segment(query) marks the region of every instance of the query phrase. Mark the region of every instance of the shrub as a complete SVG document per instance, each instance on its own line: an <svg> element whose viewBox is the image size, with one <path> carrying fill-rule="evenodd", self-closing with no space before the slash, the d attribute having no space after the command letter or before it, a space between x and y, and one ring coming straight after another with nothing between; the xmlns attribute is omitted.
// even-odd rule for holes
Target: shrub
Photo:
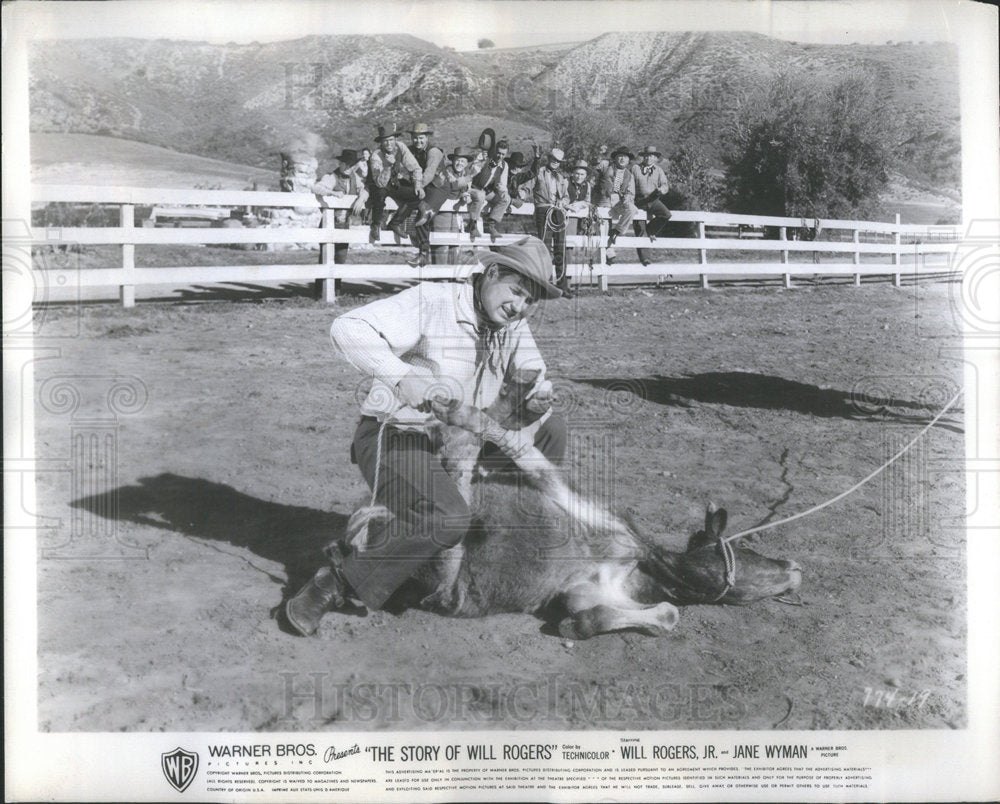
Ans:
<svg viewBox="0 0 1000 804"><path fill-rule="evenodd" d="M855 217L871 213L888 181L893 162L894 126L883 99L877 95L873 80L861 74L852 74L827 82L817 79L805 82L781 75L761 91L745 98L738 109L725 162L727 167L726 199L728 211L752 214L804 217Z"/></svg>

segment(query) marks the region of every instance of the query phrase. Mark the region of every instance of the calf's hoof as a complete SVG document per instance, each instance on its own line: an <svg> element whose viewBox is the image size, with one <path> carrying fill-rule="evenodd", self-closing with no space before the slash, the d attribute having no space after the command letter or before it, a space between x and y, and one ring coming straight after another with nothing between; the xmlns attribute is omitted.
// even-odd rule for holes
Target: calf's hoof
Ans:
<svg viewBox="0 0 1000 804"><path fill-rule="evenodd" d="M583 640L588 639L596 633L589 628L581 614L564 618L559 624L558 631L561 637L574 640Z"/></svg>

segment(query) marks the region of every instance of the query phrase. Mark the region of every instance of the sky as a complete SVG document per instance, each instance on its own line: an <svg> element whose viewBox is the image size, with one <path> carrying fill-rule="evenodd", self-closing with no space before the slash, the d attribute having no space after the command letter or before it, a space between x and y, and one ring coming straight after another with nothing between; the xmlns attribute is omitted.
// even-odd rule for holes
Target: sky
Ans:
<svg viewBox="0 0 1000 804"><path fill-rule="evenodd" d="M108 2L46 2L31 3L32 35L42 38L77 38L123 36L247 43L290 39L312 34L375 33L408 33L438 45L463 50L474 50L482 37L493 41L497 48L584 41L605 32L655 30L750 30L796 41L824 43L879 43L907 40L930 41L948 37L945 7L953 10L956 0L902 0L874 3L867 0L743 0L703 2L692 0L383 0L362 3L349 0L289 0L235 3L228 0L112 0Z"/></svg>

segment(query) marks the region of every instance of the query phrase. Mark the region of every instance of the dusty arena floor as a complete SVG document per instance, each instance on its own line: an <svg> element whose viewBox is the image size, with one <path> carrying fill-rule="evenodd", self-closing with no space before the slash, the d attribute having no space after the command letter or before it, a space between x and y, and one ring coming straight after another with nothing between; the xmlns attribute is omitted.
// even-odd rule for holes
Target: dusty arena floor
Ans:
<svg viewBox="0 0 1000 804"><path fill-rule="evenodd" d="M960 728L966 724L966 623L962 412L952 411L884 474L832 507L748 539L760 553L799 561L805 573L798 599L745 607L685 607L675 631L661 640L625 632L573 643L551 634L530 614L457 621L418 611L328 615L316 639L298 638L282 629L275 610L318 566L321 546L339 534L367 490L347 454L364 382L331 348L326 331L336 313L366 300L344 295L337 307L294 296L246 301L52 307L37 312L39 358L35 366L39 511L49 526L39 538L38 604L39 726L47 731L682 728L797 729ZM631 512L641 529L682 548L711 499L729 510L730 532L807 509L849 488L905 444L953 394L961 378L960 342L949 308L958 285L929 280L897 289L888 283L743 286L623 289L547 304L532 324L573 430L571 470L586 487L588 467L606 466L616 509Z"/></svg>

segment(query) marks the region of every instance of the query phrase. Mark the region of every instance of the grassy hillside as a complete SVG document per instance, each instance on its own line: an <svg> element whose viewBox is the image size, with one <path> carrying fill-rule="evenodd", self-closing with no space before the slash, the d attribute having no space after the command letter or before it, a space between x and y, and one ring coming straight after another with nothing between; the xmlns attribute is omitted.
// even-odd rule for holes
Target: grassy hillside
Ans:
<svg viewBox="0 0 1000 804"><path fill-rule="evenodd" d="M718 167L732 113L742 96L782 70L804 76L835 76L858 70L873 80L899 130L897 169L913 182L954 191L959 190L960 154L957 55L949 44L907 43L839 46L796 43L744 32L606 33L590 41L541 47L454 52L407 35L363 36L312 36L284 42L214 45L208 43L129 39L39 41L30 52L31 127L34 132L108 135L271 170L276 150L307 133L317 134L325 145L321 160L338 148L370 143L377 123L428 118L456 145L477 136L478 119L513 136L546 130L553 115L569 107L607 112L627 122L636 142L693 143Z"/></svg>
<svg viewBox="0 0 1000 804"><path fill-rule="evenodd" d="M251 187L256 180L260 189L277 188L278 177L277 172L179 152L143 143L105 136L82 134L35 133L31 135L32 182L42 184L71 184L139 186L164 188L217 189L241 190Z"/></svg>

